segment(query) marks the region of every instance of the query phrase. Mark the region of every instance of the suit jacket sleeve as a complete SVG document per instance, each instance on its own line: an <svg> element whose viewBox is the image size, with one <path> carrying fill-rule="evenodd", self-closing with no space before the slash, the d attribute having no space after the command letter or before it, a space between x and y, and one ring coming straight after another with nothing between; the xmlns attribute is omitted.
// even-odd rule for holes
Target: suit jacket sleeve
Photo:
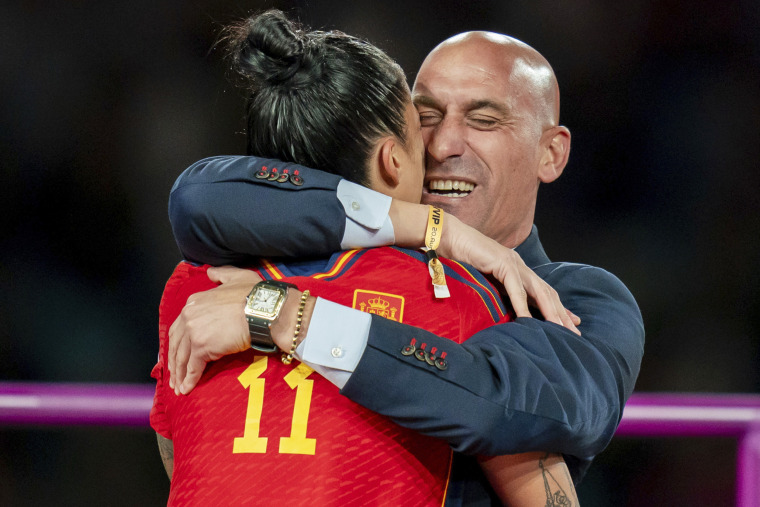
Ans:
<svg viewBox="0 0 760 507"><path fill-rule="evenodd" d="M190 261L215 265L248 262L254 257L297 257L326 255L339 250L346 224L346 214L335 193L341 178L335 175L289 163L256 157L222 156L208 158L195 163L182 173L173 186L169 201L169 215L175 239L184 258ZM303 184L295 185L290 178L283 181L257 178L255 174L265 167L270 171L276 167L279 174L294 175L297 170Z"/></svg>
<svg viewBox="0 0 760 507"><path fill-rule="evenodd" d="M373 316L367 350L341 393L372 410L389 416L402 425L447 440L456 451L492 455L543 450L563 453L587 462L608 444L621 418L624 404L633 389L643 353L644 332L641 316L633 297L621 282L606 271L594 267L566 264L550 264L536 268L536 272L558 291L565 305L582 318L582 337L552 323L526 318L484 329L462 344L456 344L427 332ZM399 353L412 340L446 353L448 367L443 371L415 358Z"/></svg>
<svg viewBox="0 0 760 507"><path fill-rule="evenodd" d="M643 350L643 323L634 299L620 281L610 274L594 267L552 263L537 267L536 272L558 291L564 304L582 318L581 337L551 323L526 318L488 328L459 345L421 330L373 316L367 349L342 392L355 401L406 426L447 440L458 451L493 455L544 449L586 459L600 452L612 437L638 373ZM194 164L181 175L172 190L168 212L179 248L187 260L215 264L248 262L255 256L315 256L338 251L345 230L346 214L336 195L339 177L292 164L252 157L213 157ZM448 368L442 371L399 351L414 338L447 353ZM305 182L301 186L254 177L259 168L273 166L293 172L298 169Z"/></svg>

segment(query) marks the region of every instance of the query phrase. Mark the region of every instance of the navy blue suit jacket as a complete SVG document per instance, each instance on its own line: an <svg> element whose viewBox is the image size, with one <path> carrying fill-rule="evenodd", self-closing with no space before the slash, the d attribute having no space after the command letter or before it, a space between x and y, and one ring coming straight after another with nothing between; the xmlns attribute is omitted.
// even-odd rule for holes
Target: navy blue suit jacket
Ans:
<svg viewBox="0 0 760 507"><path fill-rule="evenodd" d="M643 353L644 332L641 314L631 294L615 276L600 268L578 264L550 262L534 229L528 238L516 248L523 260L558 292L564 305L581 318L581 337L551 322L527 318L485 329L460 345L420 329L373 316L368 347L341 394L372 410L389 416L401 425L446 440L459 453L495 455L534 451L563 452L574 480L579 481L594 456L603 450L612 438L638 374ZM253 157L214 157L197 162L180 176L172 189L169 206L171 224L181 253L187 260L213 264L242 263L259 256L322 256L340 249L347 216L336 196L338 176L286 163ZM444 372L399 352L413 337L447 352L448 367ZM305 182L301 186L258 178L253 175L263 166L298 169ZM469 503L485 494L473 481L452 481L448 504ZM455 468L455 478L480 474L463 458Z"/></svg>

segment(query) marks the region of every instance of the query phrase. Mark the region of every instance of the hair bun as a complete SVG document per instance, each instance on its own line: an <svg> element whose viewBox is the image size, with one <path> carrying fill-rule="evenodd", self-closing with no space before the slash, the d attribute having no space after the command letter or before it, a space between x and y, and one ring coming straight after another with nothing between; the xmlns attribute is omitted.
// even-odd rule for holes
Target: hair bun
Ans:
<svg viewBox="0 0 760 507"><path fill-rule="evenodd" d="M236 28L237 33L231 34L233 60L238 72L257 81L275 85L289 82L303 67L313 67L306 50L307 44L303 33L297 25L286 18L282 11L270 10L247 20L244 24Z"/></svg>

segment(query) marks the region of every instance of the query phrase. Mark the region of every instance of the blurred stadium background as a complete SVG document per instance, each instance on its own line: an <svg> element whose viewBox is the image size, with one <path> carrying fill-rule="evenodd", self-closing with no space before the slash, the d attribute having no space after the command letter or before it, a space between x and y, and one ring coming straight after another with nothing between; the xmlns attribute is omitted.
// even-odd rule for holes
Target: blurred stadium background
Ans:
<svg viewBox="0 0 760 507"><path fill-rule="evenodd" d="M192 162L210 155L244 153L242 98L226 78L221 56L211 49L221 24L273 6L294 13L313 28L338 29L369 39L398 60L412 81L423 58L440 40L464 30L483 29L510 34L531 44L552 62L562 91L562 121L574 134L570 163L561 179L540 191L536 223L551 258L592 264L611 270L627 284L640 303L647 330L647 347L637 391L760 393L760 172L757 168L760 130L760 7L752 0L582 2L536 1L265 1L135 0L131 1L5 2L0 7L0 95L0 165L3 174L0 189L0 380L147 383L157 352L157 307L164 282L180 258L170 232L166 210L167 195L176 176ZM36 428L0 427L0 505L165 505L169 487L150 429L74 427ZM599 457L579 490L583 505L731 505L734 500L736 441L730 438L618 439Z"/></svg>

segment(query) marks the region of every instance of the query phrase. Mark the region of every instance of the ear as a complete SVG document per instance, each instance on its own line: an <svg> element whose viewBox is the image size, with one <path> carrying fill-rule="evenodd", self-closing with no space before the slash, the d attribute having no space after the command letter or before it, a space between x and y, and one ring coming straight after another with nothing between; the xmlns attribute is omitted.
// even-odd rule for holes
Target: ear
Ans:
<svg viewBox="0 0 760 507"><path fill-rule="evenodd" d="M397 187L400 183L401 177L401 162L398 156L398 151L400 147L394 138L389 138L382 143L378 155L378 174L383 183L392 189Z"/></svg>
<svg viewBox="0 0 760 507"><path fill-rule="evenodd" d="M543 183L550 183L557 179L562 173L567 163L570 150L571 136L569 130L563 126L557 126L549 129L543 133L540 143L542 153L538 173L539 180Z"/></svg>

